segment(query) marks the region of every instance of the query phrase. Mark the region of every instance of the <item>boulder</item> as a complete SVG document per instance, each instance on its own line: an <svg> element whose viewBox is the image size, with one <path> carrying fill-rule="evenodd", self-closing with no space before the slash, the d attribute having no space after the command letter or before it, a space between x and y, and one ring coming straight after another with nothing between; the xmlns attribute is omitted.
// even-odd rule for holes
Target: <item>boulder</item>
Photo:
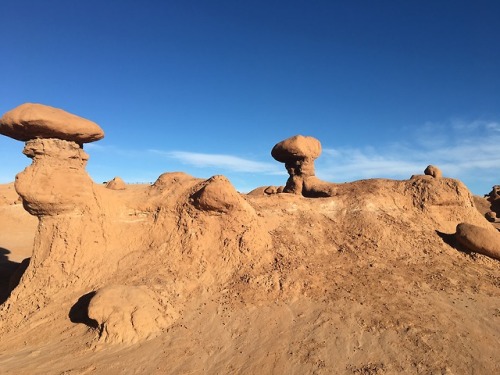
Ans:
<svg viewBox="0 0 500 375"><path fill-rule="evenodd" d="M500 232L493 228L485 228L466 223L461 223L457 225L456 230L455 237L458 242L469 251L479 253L495 259L500 260Z"/></svg>
<svg viewBox="0 0 500 375"><path fill-rule="evenodd" d="M272 150L271 153L274 159L280 162L285 163L296 160L305 159L311 159L313 160L319 157L322 151L321 144L316 138L308 136L296 135L280 142L275 145Z"/></svg>
<svg viewBox="0 0 500 375"><path fill-rule="evenodd" d="M113 190L125 190L126 188L126 183L119 177L115 177L110 181L106 183L106 188Z"/></svg>
<svg viewBox="0 0 500 375"><path fill-rule="evenodd" d="M436 178L440 178L442 177L442 173L440 169L437 167L432 165L428 165L424 171L424 174Z"/></svg>
<svg viewBox="0 0 500 375"><path fill-rule="evenodd" d="M71 141L81 144L101 140L104 136L104 132L96 123L72 114L60 109L40 104L29 103L25 103L4 114L0 121L0 133L17 140L24 141L40 138L53 138Z"/></svg>
<svg viewBox="0 0 500 375"><path fill-rule="evenodd" d="M172 317L172 311L168 311L156 301L152 292L146 286L134 286L114 285L102 288L97 291L90 301L88 308L88 317L97 322L97 326L99 331L98 341L108 343L116 343L131 344L143 340L153 338L164 328L168 325L169 321L168 317Z"/></svg>
<svg viewBox="0 0 500 375"><path fill-rule="evenodd" d="M237 211L242 209L246 206L244 201L227 178L221 175L216 175L205 181L201 184L201 188L192 195L191 198L193 205L200 210L221 213L228 213L232 211Z"/></svg>

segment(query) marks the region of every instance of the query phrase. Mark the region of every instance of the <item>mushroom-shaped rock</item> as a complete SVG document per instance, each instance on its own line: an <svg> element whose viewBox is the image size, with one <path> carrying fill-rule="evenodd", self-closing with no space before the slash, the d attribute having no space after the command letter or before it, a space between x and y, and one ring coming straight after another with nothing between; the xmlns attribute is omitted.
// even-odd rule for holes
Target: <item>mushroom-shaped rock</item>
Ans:
<svg viewBox="0 0 500 375"><path fill-rule="evenodd" d="M26 141L38 138L55 138L74 142L81 144L101 140L104 136L104 132L96 123L72 114L60 109L40 104L25 103L4 114L0 121L0 134L22 141Z"/></svg>
<svg viewBox="0 0 500 375"><path fill-rule="evenodd" d="M290 161L305 159L311 159L313 160L319 157L322 151L321 144L316 138L308 136L296 135L278 143L274 146L271 152L272 157L279 162L286 163Z"/></svg>
<svg viewBox="0 0 500 375"><path fill-rule="evenodd" d="M88 316L97 322L100 334L99 341L109 343L119 343L132 344L144 339L149 339L154 337L173 320L176 315L170 311L166 311L168 315L164 313L164 309L155 299L153 293L144 286L130 286L117 285L113 286L109 286L99 289L92 298L88 307Z"/></svg>
<svg viewBox="0 0 500 375"><path fill-rule="evenodd" d="M461 223L457 225L456 230L455 237L458 242L468 250L474 252L485 255L492 258L500 260L500 232L499 232L493 228L485 228L466 223Z"/></svg>
<svg viewBox="0 0 500 375"><path fill-rule="evenodd" d="M495 200L500 199L500 185L496 185L494 186L493 186L491 191L488 195L490 201L494 201Z"/></svg>
<svg viewBox="0 0 500 375"><path fill-rule="evenodd" d="M121 178L117 176L110 181L106 183L106 188L113 190L125 190L126 188L126 184Z"/></svg>
<svg viewBox="0 0 500 375"><path fill-rule="evenodd" d="M488 200L491 204L490 209L498 215L499 217L500 213L500 185L497 185L493 186L492 190L488 195Z"/></svg>
<svg viewBox="0 0 500 375"><path fill-rule="evenodd" d="M321 145L318 139L308 136L296 135L278 143L272 149L271 154L277 161L285 163L285 166L290 177L289 178L283 191L286 193L300 194L304 195L304 181L308 178L315 176L314 161L321 153Z"/></svg>
<svg viewBox="0 0 500 375"><path fill-rule="evenodd" d="M427 175L431 176L435 178L440 178L442 177L442 173L440 169L437 167L432 165L428 165L424 171L424 174Z"/></svg>

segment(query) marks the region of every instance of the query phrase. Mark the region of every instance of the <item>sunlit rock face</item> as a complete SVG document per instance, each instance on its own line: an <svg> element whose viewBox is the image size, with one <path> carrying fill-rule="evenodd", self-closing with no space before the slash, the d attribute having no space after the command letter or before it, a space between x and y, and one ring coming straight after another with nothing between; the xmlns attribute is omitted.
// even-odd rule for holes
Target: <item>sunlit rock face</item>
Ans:
<svg viewBox="0 0 500 375"><path fill-rule="evenodd" d="M4 114L0 120L0 133L14 139L26 142L23 153L33 160L32 164L16 176L16 189L23 201L24 206L29 213L39 216L48 215L57 215L81 210L85 206L92 201L93 192L92 187L93 183L85 170L88 156L83 150L83 144L104 138L104 132L96 123L54 107L31 103L25 103Z"/></svg>
<svg viewBox="0 0 500 375"><path fill-rule="evenodd" d="M25 103L4 114L0 120L0 133L17 140L23 141L27 141L38 138L55 138L74 142L81 144L101 140L104 136L104 132L97 124L93 122L60 109L45 105L33 103Z"/></svg>
<svg viewBox="0 0 500 375"><path fill-rule="evenodd" d="M33 215L56 215L80 210L90 202L93 194L93 183L85 170L88 156L79 145L74 142L56 139L34 139L26 142L23 153L33 160L32 164L16 176L15 189L22 198L25 209Z"/></svg>

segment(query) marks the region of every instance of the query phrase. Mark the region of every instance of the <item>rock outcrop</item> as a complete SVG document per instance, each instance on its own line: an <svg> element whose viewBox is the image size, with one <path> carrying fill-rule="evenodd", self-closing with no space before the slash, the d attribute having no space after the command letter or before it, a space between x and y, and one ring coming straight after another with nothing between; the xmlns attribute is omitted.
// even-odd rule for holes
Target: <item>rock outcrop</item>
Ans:
<svg viewBox="0 0 500 375"><path fill-rule="evenodd" d="M494 185L492 189L487 198L491 205L491 210L496 213L496 216L499 217L500 215L500 185Z"/></svg>
<svg viewBox="0 0 500 375"><path fill-rule="evenodd" d="M286 185L282 190L277 188L275 192L281 192L302 195L306 197L328 197L336 195L336 185L319 179L315 175L314 160L318 158L321 154L322 149L321 144L316 138L308 136L297 135L277 143L272 149L271 154L275 160L284 163L289 175ZM264 189L265 194L270 194L271 189L266 192Z"/></svg>
<svg viewBox="0 0 500 375"><path fill-rule="evenodd" d="M114 177L111 181L109 181L105 184L106 188L113 190L125 190L127 187L125 182L121 178L117 176L118 177Z"/></svg>
<svg viewBox="0 0 500 375"><path fill-rule="evenodd" d="M217 175L212 177L204 182L198 190L191 197L193 204L200 210L219 213L228 213L232 211L239 211L244 210L247 205L246 203L227 178L221 175Z"/></svg>
<svg viewBox="0 0 500 375"><path fill-rule="evenodd" d="M424 174L436 178L440 178L442 177L442 173L440 169L438 167L431 165L428 165L424 171Z"/></svg>
<svg viewBox="0 0 500 375"><path fill-rule="evenodd" d="M32 257L22 276L16 281L19 285L11 294L10 301L23 301L23 293L35 292L36 298L30 301L34 305L43 305L50 294L49 290L54 290L74 284L83 284L90 279L93 272L92 268L101 266L109 259L113 257L103 253L88 254L89 248L104 247L105 237L105 226L97 218L101 216L99 199L95 193L95 184L85 170L88 157L80 144L102 138L104 133L97 124L58 109L38 104L24 104L5 114L0 121L0 133L17 139L26 141L23 153L32 160L32 164L16 176L15 188L22 200L24 208L31 214L38 217L39 222L34 244ZM35 278L37 291L32 288Z"/></svg>

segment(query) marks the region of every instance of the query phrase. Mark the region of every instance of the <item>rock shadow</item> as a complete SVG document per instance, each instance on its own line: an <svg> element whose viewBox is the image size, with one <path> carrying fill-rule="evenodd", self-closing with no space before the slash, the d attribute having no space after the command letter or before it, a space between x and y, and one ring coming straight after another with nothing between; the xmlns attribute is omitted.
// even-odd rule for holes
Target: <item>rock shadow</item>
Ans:
<svg viewBox="0 0 500 375"><path fill-rule="evenodd" d="M97 320L91 319L88 315L88 309L91 299L95 296L96 292L92 291L80 297L76 303L72 306L69 312L69 317L71 322L76 323L82 323L86 325L91 328L97 329L99 326Z"/></svg>
<svg viewBox="0 0 500 375"><path fill-rule="evenodd" d="M436 229L436 234L447 244L455 249L460 252L471 255L471 251L467 249L457 241L455 237L455 233L450 234L441 232L437 230Z"/></svg>
<svg viewBox="0 0 500 375"><path fill-rule="evenodd" d="M19 268L21 264L17 262L10 261L8 255L12 252L6 248L0 247L0 304L3 304L8 298L12 289L11 284L11 278L16 272Z"/></svg>

